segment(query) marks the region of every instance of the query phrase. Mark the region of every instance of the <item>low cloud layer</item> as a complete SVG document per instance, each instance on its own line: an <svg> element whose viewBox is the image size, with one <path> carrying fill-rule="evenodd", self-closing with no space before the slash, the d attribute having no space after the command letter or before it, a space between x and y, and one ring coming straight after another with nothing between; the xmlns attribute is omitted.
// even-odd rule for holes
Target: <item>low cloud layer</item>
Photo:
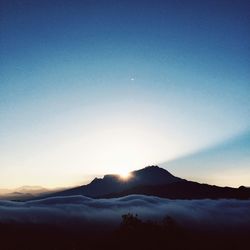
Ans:
<svg viewBox="0 0 250 250"><path fill-rule="evenodd" d="M154 197L139 195L132 195L126 197L110 199L93 199L82 196L60 197L49 198L41 200L22 202L0 201L0 223L25 223L44 224L73 225L92 226L96 227L97 225L104 226L111 229L119 225L121 221L121 215L129 212L136 214L143 220L160 220L166 216L170 216L176 220L179 224L185 227L190 227L199 229L228 230L250 230L250 200L180 200L172 200Z"/></svg>

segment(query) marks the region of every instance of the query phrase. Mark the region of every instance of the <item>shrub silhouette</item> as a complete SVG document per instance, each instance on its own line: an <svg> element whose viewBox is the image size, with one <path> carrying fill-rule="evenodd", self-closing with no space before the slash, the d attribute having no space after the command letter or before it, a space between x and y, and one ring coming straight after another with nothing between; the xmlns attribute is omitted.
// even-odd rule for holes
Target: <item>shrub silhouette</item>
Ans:
<svg viewBox="0 0 250 250"><path fill-rule="evenodd" d="M133 230L137 229L142 226L142 221L139 219L137 214L134 215L130 213L122 215L121 229L122 228L124 230Z"/></svg>
<svg viewBox="0 0 250 250"><path fill-rule="evenodd" d="M182 237L182 232L181 228L170 216L166 216L163 220L159 222L151 221L143 221L139 219L137 214L130 213L122 215L122 221L118 230L116 239L119 243L121 249L121 243L124 249L132 248L135 249L165 249L166 247L170 247L174 248L178 246L180 241L180 237Z"/></svg>

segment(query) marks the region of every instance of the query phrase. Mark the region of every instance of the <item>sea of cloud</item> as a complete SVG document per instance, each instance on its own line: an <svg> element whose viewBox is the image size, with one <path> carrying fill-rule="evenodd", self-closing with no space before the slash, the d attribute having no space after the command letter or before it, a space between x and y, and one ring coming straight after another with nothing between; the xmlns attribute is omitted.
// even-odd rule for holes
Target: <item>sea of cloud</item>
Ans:
<svg viewBox="0 0 250 250"><path fill-rule="evenodd" d="M118 226L121 221L121 215L128 213L136 214L143 220L151 220L158 221L166 216L170 216L178 223L184 227L195 228L202 230L245 230L250 230L250 200L238 200L230 199L212 200L208 199L200 200L173 200L150 196L138 195L132 195L124 197L109 199L93 199L82 196L56 197L32 201L22 202L4 201L0 201L0 223L50 224L71 226L80 225L85 226L88 228L101 228L112 229Z"/></svg>

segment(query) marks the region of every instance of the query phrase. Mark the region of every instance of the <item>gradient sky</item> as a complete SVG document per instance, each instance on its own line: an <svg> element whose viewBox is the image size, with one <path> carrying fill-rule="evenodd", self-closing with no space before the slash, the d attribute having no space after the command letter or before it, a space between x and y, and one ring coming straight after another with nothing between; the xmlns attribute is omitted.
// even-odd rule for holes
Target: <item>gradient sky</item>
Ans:
<svg viewBox="0 0 250 250"><path fill-rule="evenodd" d="M178 176L184 176L185 178L203 183L207 183L215 185L239 187L240 185L250 186L250 130L237 136L228 139L218 144L178 158L160 164L161 167L166 168L172 173Z"/></svg>
<svg viewBox="0 0 250 250"><path fill-rule="evenodd" d="M167 161L210 147L242 133L250 129L250 60L250 32L250 4L248 0L170 1L78 1L74 0L64 1L1 0L0 39L0 182L2 188L30 185L40 185L48 187L66 186L84 183L93 177L109 173L119 173L140 168L146 165ZM250 168L249 160L244 166L235 164L235 169ZM208 158L202 169L212 169ZM189 177L196 170L190 167ZM213 174L221 174L218 167ZM234 183L233 177L226 184Z"/></svg>

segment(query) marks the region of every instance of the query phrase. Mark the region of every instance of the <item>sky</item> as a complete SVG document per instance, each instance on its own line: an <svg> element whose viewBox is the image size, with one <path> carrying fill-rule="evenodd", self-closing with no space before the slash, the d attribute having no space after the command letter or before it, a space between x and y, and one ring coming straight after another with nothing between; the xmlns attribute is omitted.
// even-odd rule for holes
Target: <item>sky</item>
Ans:
<svg viewBox="0 0 250 250"><path fill-rule="evenodd" d="M217 145L242 134L249 138L246 131L250 131L250 86L249 82L250 2L241 0L193 1L176 0L168 1L98 1L56 0L52 1L0 0L0 7L0 178L1 188L10 188L26 185L39 185L52 188L86 183L94 177L109 173L122 173L156 163L167 162ZM221 169L228 170L224 164L213 169L213 162L206 158L206 164L202 164L199 178L202 179L207 170L214 170L213 175L222 175ZM238 165L236 160L235 170L247 169L250 177L250 161ZM235 185L233 176L220 184ZM190 166L188 176L195 176L195 167ZM182 177L186 176L187 172L184 167ZM240 150L232 151L232 157Z"/></svg>
<svg viewBox="0 0 250 250"><path fill-rule="evenodd" d="M238 187L243 185L249 187L250 167L250 130L237 136L235 136L215 145L197 151L160 164L160 166L167 169L172 173L178 176L185 176L186 179L214 185Z"/></svg>

